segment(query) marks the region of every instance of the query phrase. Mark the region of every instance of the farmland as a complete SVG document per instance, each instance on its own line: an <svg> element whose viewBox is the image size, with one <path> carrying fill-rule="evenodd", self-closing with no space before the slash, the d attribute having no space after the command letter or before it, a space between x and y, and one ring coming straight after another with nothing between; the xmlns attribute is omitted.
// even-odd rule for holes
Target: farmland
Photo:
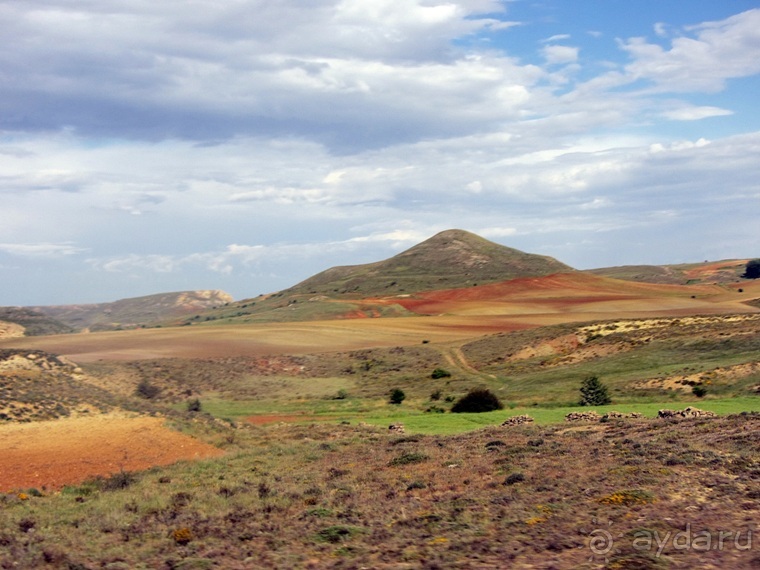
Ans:
<svg viewBox="0 0 760 570"><path fill-rule="evenodd" d="M23 336L23 325L6 326L7 338L0 340L1 442L5 452L0 459L0 563L25 568L533 568L538 567L621 568L754 567L760 559L747 544L755 531L760 463L756 438L760 402L760 282L700 281L699 268L687 267L692 284L634 282L581 272L540 274L540 260L529 258L536 275L463 286L355 298L348 294L310 297L309 287L333 287L333 274L258 303L255 315L240 310L251 302L212 308L175 326L156 324L115 331ZM644 549L635 539L669 536L688 528L711 540L716 530L733 533L730 549L679 549L672 543ZM485 389L499 400L502 408L484 413L451 413L453 404L474 388ZM612 402L581 407L578 387L590 376L600 380ZM337 272L343 281L361 289L374 266ZM614 527L615 547L603 552L592 548L595 535ZM659 410L695 409L690 418L658 419ZM704 266L714 275L723 265ZM580 411L580 421L565 420Z"/></svg>

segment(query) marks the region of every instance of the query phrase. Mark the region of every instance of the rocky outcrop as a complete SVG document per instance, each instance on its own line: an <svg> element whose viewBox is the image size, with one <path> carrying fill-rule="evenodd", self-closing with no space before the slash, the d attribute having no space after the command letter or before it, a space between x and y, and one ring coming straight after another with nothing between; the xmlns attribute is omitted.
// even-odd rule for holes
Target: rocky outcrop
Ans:
<svg viewBox="0 0 760 570"><path fill-rule="evenodd" d="M603 415L601 419L604 421L607 421L611 419L633 419L644 418L643 414L638 412L624 413L619 412L615 411L610 411Z"/></svg>
<svg viewBox="0 0 760 570"><path fill-rule="evenodd" d="M568 413L565 417L565 421L572 422L581 421L598 422L601 418L600 414L594 411L589 411L587 412L572 412Z"/></svg>
<svg viewBox="0 0 760 570"><path fill-rule="evenodd" d="M513 416L504 421L501 425L503 427L525 424L526 423L533 423L534 419L528 415L520 415L516 416Z"/></svg>
<svg viewBox="0 0 760 570"><path fill-rule="evenodd" d="M689 406L682 410L675 410L663 409L658 411L658 417L667 419L672 418L680 419L683 418L692 418L717 417L714 412L703 410Z"/></svg>

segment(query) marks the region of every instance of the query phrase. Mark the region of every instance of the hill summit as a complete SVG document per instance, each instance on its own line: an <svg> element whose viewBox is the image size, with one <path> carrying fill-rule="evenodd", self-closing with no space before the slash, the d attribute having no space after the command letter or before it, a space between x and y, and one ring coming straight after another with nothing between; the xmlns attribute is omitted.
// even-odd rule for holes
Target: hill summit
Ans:
<svg viewBox="0 0 760 570"><path fill-rule="evenodd" d="M523 277L533 277L575 270L551 257L527 253L492 242L477 235L463 230L453 229L441 232L413 247L386 260L362 265L333 267L298 284L285 292L293 294L300 293L332 295L339 294L361 297L416 292L428 290L465 287Z"/></svg>

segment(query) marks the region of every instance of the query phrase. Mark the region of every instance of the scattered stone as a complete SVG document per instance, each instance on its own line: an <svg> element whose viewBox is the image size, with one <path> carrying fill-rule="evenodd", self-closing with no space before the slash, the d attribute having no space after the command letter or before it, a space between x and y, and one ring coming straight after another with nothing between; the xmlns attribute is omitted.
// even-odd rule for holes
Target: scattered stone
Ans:
<svg viewBox="0 0 760 570"><path fill-rule="evenodd" d="M513 416L504 421L501 425L503 427L518 425L526 423L531 423L535 421L531 416L527 415L519 415L517 416Z"/></svg>
<svg viewBox="0 0 760 570"><path fill-rule="evenodd" d="M602 420L606 421L612 419L629 419L644 418L643 414L638 412L624 413L619 412L615 411L610 411L602 416Z"/></svg>
<svg viewBox="0 0 760 570"><path fill-rule="evenodd" d="M399 423L393 423L395 424L390 424L388 429L392 432L396 433L401 434L405 433L405 429L403 424Z"/></svg>
<svg viewBox="0 0 760 570"><path fill-rule="evenodd" d="M575 421L598 421L602 418L597 412L593 411L586 412L570 412L565 416L565 420L570 422Z"/></svg>
<svg viewBox="0 0 760 570"><path fill-rule="evenodd" d="M675 410L663 409L658 411L658 418L688 418L711 417L717 417L714 412L703 410L689 406L682 410Z"/></svg>

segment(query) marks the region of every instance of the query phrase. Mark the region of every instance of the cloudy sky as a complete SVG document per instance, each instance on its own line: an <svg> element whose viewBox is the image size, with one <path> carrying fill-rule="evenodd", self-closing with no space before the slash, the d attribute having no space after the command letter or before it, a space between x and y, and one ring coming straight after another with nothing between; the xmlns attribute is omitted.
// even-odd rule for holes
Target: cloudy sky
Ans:
<svg viewBox="0 0 760 570"><path fill-rule="evenodd" d="M760 4L755 1L565 0L0 0L0 306L96 302L166 291L219 287L239 299L282 289L328 267L382 260L444 229L463 228L524 251L549 255L577 268L760 257Z"/></svg>

